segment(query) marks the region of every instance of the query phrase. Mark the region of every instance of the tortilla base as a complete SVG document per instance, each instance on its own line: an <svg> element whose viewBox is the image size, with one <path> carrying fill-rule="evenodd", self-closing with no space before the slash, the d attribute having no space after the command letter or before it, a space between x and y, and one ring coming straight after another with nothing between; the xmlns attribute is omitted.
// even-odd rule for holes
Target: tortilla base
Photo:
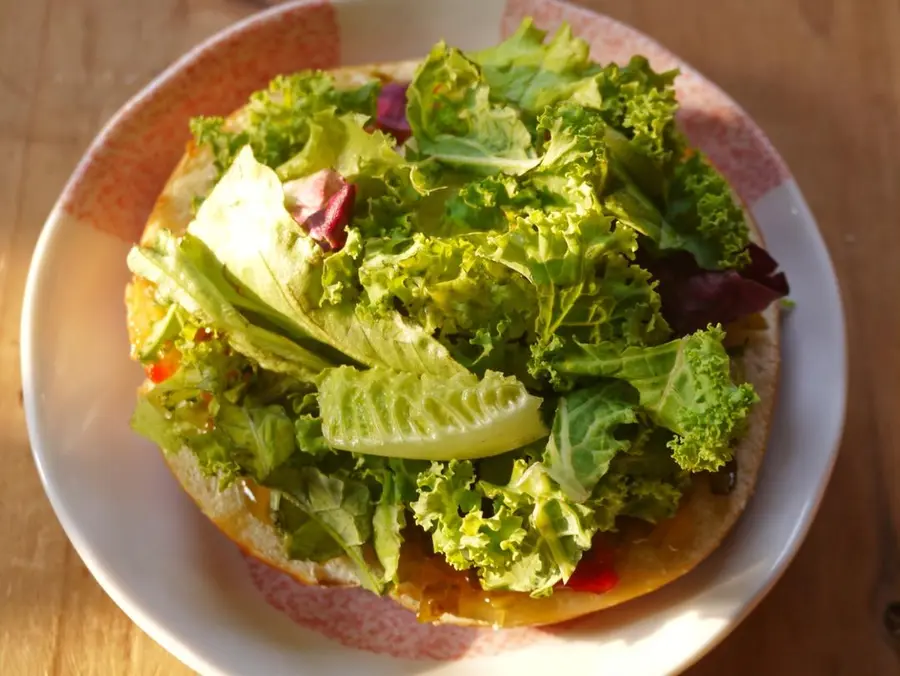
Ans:
<svg viewBox="0 0 900 676"><path fill-rule="evenodd" d="M778 382L780 329L777 303L764 313L768 328L754 333L744 352L743 363L746 380L754 386L761 400L750 412L747 433L735 450L738 469L736 483L729 495L714 495L705 477L696 478L676 516L647 532L641 529L621 533L615 549L615 568L620 581L609 593L597 594L559 590L548 597L535 599L521 592L486 592L472 585L463 573L454 571L414 542L405 544L401 561L401 584L391 593L395 600L415 612L426 602L429 620L455 624L485 624L505 627L556 623L607 608L648 593L682 576L713 552L735 523L752 494L765 451ZM201 509L239 548L304 583L329 586L359 586L359 579L354 565L343 557L322 564L286 559L278 534L237 483L220 492L216 480L202 476L194 455L184 451L165 458L175 476ZM162 227L181 234L190 222L193 197L209 190L214 177L209 154L191 143L159 197L140 240L145 244ZM145 281L135 278L126 291L129 334L133 345L138 344L160 311L153 300L151 290ZM361 83L374 76L384 79L410 80L417 62L340 69L333 72L339 84ZM449 586L455 590L451 596L435 602L430 588ZM240 125L239 110L230 117L230 124ZM753 225L754 239L762 244L762 236Z"/></svg>

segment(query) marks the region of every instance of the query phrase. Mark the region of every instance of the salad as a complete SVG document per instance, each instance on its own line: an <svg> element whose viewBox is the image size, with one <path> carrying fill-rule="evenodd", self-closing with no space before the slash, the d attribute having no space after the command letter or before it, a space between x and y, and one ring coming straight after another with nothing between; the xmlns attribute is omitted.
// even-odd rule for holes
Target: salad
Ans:
<svg viewBox="0 0 900 676"><path fill-rule="evenodd" d="M198 200L186 232L159 229L128 254L128 268L152 288L156 317L135 351L149 375L133 416L133 428L168 452L190 451L206 476L265 490L265 511L289 558L321 562L346 556L366 588L383 594L399 583L404 542L423 537L435 555L483 587L543 597L568 584L599 533L614 532L625 518L656 524L674 515L695 477L727 469L758 394L740 375L741 327L758 325L760 312L789 290L773 259L753 241L746 217L724 178L676 127L675 72L655 72L640 55L623 65L594 63L585 42L564 25L549 39L527 19L510 39L482 51L466 53L440 42L419 65L411 82L371 81L343 89L328 72L307 71L276 78L232 118L200 117L190 122L196 146L208 155L216 181Z"/></svg>

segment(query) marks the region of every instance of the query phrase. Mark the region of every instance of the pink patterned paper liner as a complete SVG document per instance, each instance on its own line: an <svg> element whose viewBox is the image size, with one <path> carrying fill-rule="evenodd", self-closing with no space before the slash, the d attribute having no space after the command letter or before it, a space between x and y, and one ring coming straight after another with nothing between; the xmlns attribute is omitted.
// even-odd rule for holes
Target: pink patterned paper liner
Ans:
<svg viewBox="0 0 900 676"><path fill-rule="evenodd" d="M325 0L312 0L260 16L249 24L230 30L191 53L172 71L127 105L103 131L76 172L73 182L64 193L62 207L64 211L92 227L128 241L137 239L162 188L183 153L189 137L188 120L195 115L227 115L245 102L250 93L265 86L276 75L306 68L328 68L337 66L340 59L339 30L334 8Z"/></svg>
<svg viewBox="0 0 900 676"><path fill-rule="evenodd" d="M227 114L243 103L251 92L265 85L273 76L306 68L328 68L340 64L339 28L335 12L327 0L314 0L285 6L228 31L188 55L180 64L130 104L108 125L87 154L63 196L63 210L83 223L130 242L139 236L156 197L182 154L188 137L187 120L197 114ZM683 109L679 121L691 140L705 151L729 179L744 201L751 204L790 176L781 160L756 125L722 92L645 35L607 17L553 0L508 0L503 19L503 34L510 35L525 16L533 16L540 28L553 29L565 20L592 45L592 54L597 60L624 62L637 52L647 56L656 69L681 68L676 87ZM439 627L419 623L411 612L362 590L307 587L247 555L248 574L267 602L301 625L349 647L408 659L453 660L464 657L492 655L541 642L562 640L571 623L547 629L495 630L457 627Z"/></svg>
<svg viewBox="0 0 900 676"><path fill-rule="evenodd" d="M437 626L419 622L414 614L388 598L379 597L363 589L329 588L303 585L284 573L272 568L249 555L244 555L251 579L270 605L284 613L299 625L322 634L348 647L405 659L448 661L467 657L488 656L546 641L561 640L556 636L564 631L564 626L550 629L530 628L500 630L454 626Z"/></svg>
<svg viewBox="0 0 900 676"><path fill-rule="evenodd" d="M591 47L591 56L598 61L624 64L636 53L647 57L655 70L662 71L678 68L680 73L675 86L680 105L678 120L680 126L693 144L701 149L724 175L745 204L750 205L790 178L786 165L761 130L738 105L721 90L651 38L616 20L558 0L508 0L502 21L503 35L511 35L525 17L533 16L536 26L546 30L554 30L563 22L569 22L576 34L588 41Z"/></svg>

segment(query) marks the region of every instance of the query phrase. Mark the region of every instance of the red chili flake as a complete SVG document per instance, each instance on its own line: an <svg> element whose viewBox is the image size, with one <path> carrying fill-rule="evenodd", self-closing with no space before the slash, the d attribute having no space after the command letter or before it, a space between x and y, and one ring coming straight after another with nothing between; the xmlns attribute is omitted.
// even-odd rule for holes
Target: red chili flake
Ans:
<svg viewBox="0 0 900 676"><path fill-rule="evenodd" d="M164 361L159 361L149 365L144 369L148 377L153 383L158 384L163 382L173 375L174 371L170 365Z"/></svg>
<svg viewBox="0 0 900 676"><path fill-rule="evenodd" d="M146 366L145 371L148 377L153 383L158 384L168 379L178 370L180 361L180 353L176 350L172 349L165 353L160 359L153 363Z"/></svg>

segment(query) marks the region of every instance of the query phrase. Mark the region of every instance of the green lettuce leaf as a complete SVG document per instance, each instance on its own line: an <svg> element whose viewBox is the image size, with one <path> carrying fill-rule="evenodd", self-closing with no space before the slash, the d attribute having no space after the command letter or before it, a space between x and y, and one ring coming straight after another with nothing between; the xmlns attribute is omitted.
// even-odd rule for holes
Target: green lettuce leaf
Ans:
<svg viewBox="0 0 900 676"><path fill-rule="evenodd" d="M598 112L570 102L566 102L546 109L537 120L537 133L548 138L544 145L544 153L540 165L527 177L542 193L553 196L567 206L577 207L581 210L598 210L598 196L607 188L609 163L606 141L607 125Z"/></svg>
<svg viewBox="0 0 900 676"><path fill-rule="evenodd" d="M416 523L430 533L435 551L441 553L455 569L476 571L484 589L511 590L541 596L551 593L554 586L568 580L598 530L615 530L618 516L626 515L656 523L673 515L686 485L685 475L672 460L664 443L650 444L643 442L617 454L609 464L609 471L600 478L586 502L582 504L571 501L554 482L543 464L517 458L502 485L478 480L470 462L433 463L430 469L419 474L419 497L411 504ZM485 498L492 501L490 512L484 510Z"/></svg>
<svg viewBox="0 0 900 676"><path fill-rule="evenodd" d="M680 467L692 471L714 471L720 468L732 457L731 442L742 429L751 405L759 399L750 384L735 385L731 380L729 359L722 342L725 333L718 326L654 347L630 347L623 349L607 342L595 345L576 344L563 351L555 367L565 374L609 377L624 380L638 390L641 406L655 423L677 434L668 444Z"/></svg>
<svg viewBox="0 0 900 676"><path fill-rule="evenodd" d="M472 336L480 329L489 330L505 319L504 337L512 341L524 336L533 324L535 298L530 284L520 275L505 266L486 259L479 255L475 244L461 237L437 238L418 234L400 247L369 247L366 257L359 269L359 279L370 302L379 308L392 308L398 300L408 315L429 334L448 336L461 335Z"/></svg>
<svg viewBox="0 0 900 676"><path fill-rule="evenodd" d="M294 423L282 405L273 403L261 404L260 388L272 387L267 381L276 379L282 383L279 389L285 391L302 389L302 385L293 378L259 371L244 357L231 351L224 340L214 337L199 343L183 340L176 342L182 354L177 370L170 377L141 394L131 425L137 432L154 441L168 452L174 453L186 448L196 455L201 468L207 475L216 475L225 483L239 474L248 475L261 483L275 469L288 461L296 449Z"/></svg>
<svg viewBox="0 0 900 676"><path fill-rule="evenodd" d="M234 285L266 305L282 325L290 327L292 334L305 336L362 364L408 371L448 375L464 370L449 355L446 350L419 327L394 313L384 318L360 317L352 304L319 306L323 295L323 259L326 255L311 237L307 236L286 210L281 182L273 171L255 160L249 148L245 148L203 204L188 231L207 246Z"/></svg>
<svg viewBox="0 0 900 676"><path fill-rule="evenodd" d="M155 322L148 336L138 350L138 358L145 363L155 361L159 356L165 345L176 338L181 332L183 325L183 320L177 304L170 304L167 309L165 315Z"/></svg>
<svg viewBox="0 0 900 676"><path fill-rule="evenodd" d="M404 161L394 148L394 139L377 130L369 132L364 128L369 119L366 115L354 114L337 115L334 108L318 111L308 119L309 140L301 151L276 169L278 176L284 181L309 175L323 169L333 169L346 180L352 182L361 175L369 177L384 174L389 168L401 165Z"/></svg>
<svg viewBox="0 0 900 676"><path fill-rule="evenodd" d="M400 550L404 542L403 531L406 526L406 513L409 505L418 495L416 481L419 473L428 469L429 463L368 455L358 457L356 468L359 474L368 480L374 492L381 491L375 505L375 510L372 520L372 540L378 560L384 571L383 579L386 584L398 582L397 574L400 563Z"/></svg>
<svg viewBox="0 0 900 676"><path fill-rule="evenodd" d="M532 210L517 218L505 232L475 239L480 245L480 254L514 270L536 286L573 286L592 276L597 262L605 256L616 253L632 252L636 246L633 233L625 229L617 230L612 227L611 220L597 213L582 213L569 209L546 211Z"/></svg>
<svg viewBox="0 0 900 676"><path fill-rule="evenodd" d="M322 294L321 305L330 304L336 306L346 302L351 303L356 301L359 295L357 270L363 250L363 243L358 229L349 227L345 245L338 251L331 252L323 261L321 278Z"/></svg>
<svg viewBox="0 0 900 676"><path fill-rule="evenodd" d="M532 358L530 369L534 376L547 371L557 386L562 386L551 363L551 355L570 339L591 342L610 340L632 344L656 343L669 335L669 328L662 316L660 300L648 273L640 267L629 264L627 257L636 246L634 232L626 228L613 228L610 219L594 211L582 212L571 209L560 209L548 212L534 210L512 223L506 232L482 238L480 248L481 254L518 272L534 285L537 298L538 317L535 326L536 339L531 346Z"/></svg>
<svg viewBox="0 0 900 676"><path fill-rule="evenodd" d="M279 333L250 322L240 309L246 309L266 317L269 311L265 306L237 293L222 274L220 267L203 244L190 235L178 239L163 229L148 246L135 247L128 253L127 264L133 273L155 283L158 297L169 303L175 302L196 319L200 325L227 333L229 341L234 348L269 369L290 374L303 380L311 380L318 372L334 364Z"/></svg>
<svg viewBox="0 0 900 676"><path fill-rule="evenodd" d="M521 174L535 166L539 161L534 150L531 137L515 108L491 104L489 88L477 66L459 51L440 42L418 68L408 91L407 117L415 140L415 149L420 154L469 172L486 175L497 173Z"/></svg>
<svg viewBox="0 0 900 676"><path fill-rule="evenodd" d="M411 505L417 523L431 533L435 551L442 553L450 564L458 569L475 568L484 588L525 592L537 597L551 593L554 585L568 579L584 551L590 548L594 529L591 508L570 501L559 491L540 463L530 464L518 459L514 465L510 482L502 486L480 482L476 484L472 465L467 462L452 462L447 465L433 464L430 470L419 475L420 497ZM484 497L493 500L492 514L486 516L481 507Z"/></svg>
<svg viewBox="0 0 900 676"><path fill-rule="evenodd" d="M602 202L603 211L615 217L617 222L630 228L653 241L659 243L663 237L663 233L669 228L662 215L650 199L645 196L635 184L629 182L604 196Z"/></svg>
<svg viewBox="0 0 900 676"><path fill-rule="evenodd" d="M230 350L226 341L214 336L199 343L181 338L175 342L182 355L178 369L168 378L142 393L132 423L134 428L172 453L186 448L196 455L202 472L218 477L222 486L239 477L249 477L259 484L274 490L276 523L284 534L286 551L291 557L322 562L345 552L360 567L364 584L376 592L382 589L382 573L365 558L362 546L372 540L375 512L367 485L333 461L329 470L311 466L297 454L298 449L320 460L328 452L321 435L321 422L315 416L315 397L297 380L260 369L243 356Z"/></svg>
<svg viewBox="0 0 900 676"><path fill-rule="evenodd" d="M448 377L390 371L378 368L360 371L347 366L327 371L319 384L319 401L323 424L323 434L331 447L366 454L412 459L443 460L485 457L518 448L548 434L539 412L541 399L529 394L518 380L489 371L481 380L469 373L461 373Z"/></svg>
<svg viewBox="0 0 900 676"><path fill-rule="evenodd" d="M531 116L536 116L548 106L562 100L571 100L586 105L601 106L602 102L592 76L599 68L590 62L588 42L573 36L569 24L563 24L548 43L544 44L546 32L535 28L532 18L525 18L513 36L495 46L469 55L472 60L479 64L490 87L492 96L498 100L514 103Z"/></svg>
<svg viewBox="0 0 900 676"><path fill-rule="evenodd" d="M559 399L549 441L545 452L544 461L549 476L557 482L568 497L577 502L586 502L601 477L607 472L614 457L629 446L629 440L615 437L622 425L629 425L637 422L635 411L637 400L633 389L621 381L607 381L598 385L578 390Z"/></svg>
<svg viewBox="0 0 900 676"><path fill-rule="evenodd" d="M400 240L417 231L428 231L433 222L440 223L440 210L446 195L442 185L434 185L420 180L426 166L438 164L430 159L416 164L401 164L386 169L383 174L373 178L362 177L356 182L357 194L353 225L361 234L363 238L385 238Z"/></svg>
<svg viewBox="0 0 900 676"><path fill-rule="evenodd" d="M301 414L294 422L294 429L297 446L302 452L315 456L319 456L332 451L324 437L322 430L322 422L320 418L307 413L308 414Z"/></svg>
<svg viewBox="0 0 900 676"><path fill-rule="evenodd" d="M495 513L505 508L524 517L527 524L519 555L508 559L502 568L487 569L482 572L483 586L487 589L504 589L527 592L536 597L551 594L555 584L567 582L584 552L590 549L597 528L592 508L570 501L549 476L544 465L540 463L528 465L523 461L516 461L511 481L505 487L481 483L486 496L493 499Z"/></svg>
<svg viewBox="0 0 900 676"><path fill-rule="evenodd" d="M743 211L736 201L727 182L701 154L695 154L676 166L667 187L667 201L666 218L671 227L663 232L660 242L661 249L684 249L693 254L700 266L708 269L729 268L741 268L749 262L747 247L750 242L750 231Z"/></svg>
<svg viewBox="0 0 900 676"><path fill-rule="evenodd" d="M675 160L679 159L683 151L684 141L675 124L675 116L678 106L673 85L677 71L657 73L651 68L647 59L642 56L633 56L625 67L610 63L595 77L601 102L600 109L603 118L609 126L623 134L628 140L629 150L622 150L613 143L611 150L628 167L635 168L634 160L628 160L631 152L648 159L656 169L665 169Z"/></svg>
<svg viewBox="0 0 900 676"><path fill-rule="evenodd" d="M197 457L199 467L205 475L217 477L221 485L227 485L240 475L240 468L231 456L230 440L217 432L211 433L206 424L209 419L202 411L200 400L190 401L174 414L155 397L142 394L138 399L130 423L133 430L169 454L176 454L186 449Z"/></svg>
<svg viewBox="0 0 900 676"><path fill-rule="evenodd" d="M672 438L672 433L660 427L642 427L628 448L616 455L610 464L608 472L600 479L588 503L595 511L595 517L601 530L607 530L612 527L613 519L618 516L627 516L640 519L654 524L674 516L684 493L691 486L690 474L676 463L667 444ZM609 526L603 523L604 509ZM618 495L611 504L609 500L614 494ZM616 503L616 513L609 508Z"/></svg>
<svg viewBox="0 0 900 676"><path fill-rule="evenodd" d="M334 548L328 548L327 540L322 544L323 536L328 534L357 566L362 584L366 588L377 593L383 590L382 575L370 565L365 556L363 546L371 539L373 508L370 491L364 482L354 479L345 472L341 471L328 475L313 467L294 468L284 467L269 477L267 485L282 491L282 498L291 502L304 513L316 526L293 538L296 553L304 557L314 553L314 549L325 549L329 559L334 555ZM315 558L321 561L326 553Z"/></svg>
<svg viewBox="0 0 900 676"><path fill-rule="evenodd" d="M234 124L221 117L200 117L191 119L191 130L197 144L211 148L219 174L224 173L242 148L249 144L260 161L272 168L278 167L302 150L310 139L311 133L310 119L317 113L332 111L339 113L355 113L374 118L379 86L377 80L349 90L337 90L332 76L319 71L303 71L290 75L278 76L270 82L268 88L254 93Z"/></svg>
<svg viewBox="0 0 900 676"><path fill-rule="evenodd" d="M474 470L470 462L453 461L447 464L433 463L429 470L421 473L418 479L419 497L411 506L416 523L431 534L435 551L442 553L449 564L460 571L475 567L481 570L497 567L502 568L515 556L526 534L522 517L511 514L507 508L502 508L489 517L485 517L481 509L483 493L476 489Z"/></svg>
<svg viewBox="0 0 900 676"><path fill-rule="evenodd" d="M626 168L637 171L639 181L642 177L640 169L648 166L656 172L681 156L683 141L675 126L676 99L673 84L677 71L656 73L643 56L634 56L625 67L613 63L603 66L590 62L588 43L573 36L568 25L563 24L549 42L544 44L545 32L537 29L530 18L524 20L515 34L497 46L468 55L481 66L493 98L500 102L515 104L534 120L549 107L560 102L597 110L606 123L625 144L613 142L613 152Z"/></svg>
<svg viewBox="0 0 900 676"><path fill-rule="evenodd" d="M272 492L274 499L273 520L276 527L281 534L286 554L290 559L323 563L343 555L344 549L327 528L318 520L313 519L293 501L284 497L281 491Z"/></svg>
<svg viewBox="0 0 900 676"><path fill-rule="evenodd" d="M374 509L373 522L373 542L376 554L384 570L384 581L396 583L400 557L400 552L403 541L402 531L406 524L406 511L402 486L392 471L384 471L381 478L382 486L381 496Z"/></svg>
<svg viewBox="0 0 900 676"><path fill-rule="evenodd" d="M220 401L214 417L216 429L229 438L228 446L231 450L230 458L259 482L263 482L273 470L286 462L294 452L296 448L294 424L282 406L273 404L265 407L249 407L231 404L226 401Z"/></svg>
<svg viewBox="0 0 900 676"><path fill-rule="evenodd" d="M464 184L446 199L440 235L463 236L475 232L499 231L505 229L508 221L506 214L528 208L542 208L550 197L538 193L526 179L501 174L497 174Z"/></svg>

